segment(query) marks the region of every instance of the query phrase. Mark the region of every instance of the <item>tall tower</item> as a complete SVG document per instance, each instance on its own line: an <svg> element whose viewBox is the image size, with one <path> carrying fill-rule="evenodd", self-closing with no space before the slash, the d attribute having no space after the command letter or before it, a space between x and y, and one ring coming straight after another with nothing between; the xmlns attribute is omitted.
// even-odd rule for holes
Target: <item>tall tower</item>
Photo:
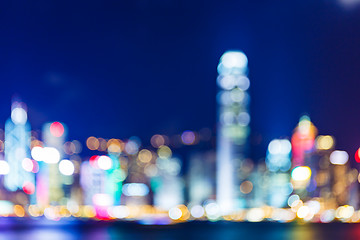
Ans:
<svg viewBox="0 0 360 240"><path fill-rule="evenodd" d="M285 207L289 196L293 190L290 181L289 171L291 167L291 144L289 140L285 139L275 139L270 142L268 148L266 159L266 165L269 171L269 180L271 187L268 188L268 204L273 207L279 207L277 208Z"/></svg>
<svg viewBox="0 0 360 240"><path fill-rule="evenodd" d="M292 170L291 174L292 180L292 184L294 188L294 192L299 195L302 200L312 197L313 192L317 186L317 181L315 180L316 174L316 170L315 166L318 161L314 158L315 144L315 138L317 134L317 129L314 125L310 120L309 116L304 115L300 119L299 123L295 129L291 139L292 151Z"/></svg>
<svg viewBox="0 0 360 240"><path fill-rule="evenodd" d="M72 182L72 176L68 176L62 175L59 169L59 165L60 159L63 159L64 155L63 146L66 138L67 132L67 128L63 123L57 122L50 123L46 123L43 127L43 139L46 149L50 149L53 150L56 157L51 154L47 154L52 158L45 159L42 167L48 176L48 180L47 184L49 201L50 204L54 204L63 203L69 196L69 184L63 184L67 182L71 184Z"/></svg>
<svg viewBox="0 0 360 240"><path fill-rule="evenodd" d="M248 112L249 98L247 91L250 85L250 81L247 77L247 65L248 61L246 56L243 52L237 51L228 51L223 54L221 58L217 69L219 74L217 81L219 87L219 91L217 96L218 106L217 148L217 201L221 209L223 215L231 212L239 206L237 202L240 194L239 185L240 181L238 171L244 161L247 139L250 131L249 126L250 120L250 116Z"/></svg>
<svg viewBox="0 0 360 240"><path fill-rule="evenodd" d="M11 113L11 117L6 121L5 128L5 160L8 162L10 170L8 174L5 177L5 187L11 191L24 190L25 193L29 194L33 194L35 190L35 178L34 173L25 170L23 166L23 161L29 160L30 156L30 125L27 121L27 113L25 104L17 101L12 103Z"/></svg>

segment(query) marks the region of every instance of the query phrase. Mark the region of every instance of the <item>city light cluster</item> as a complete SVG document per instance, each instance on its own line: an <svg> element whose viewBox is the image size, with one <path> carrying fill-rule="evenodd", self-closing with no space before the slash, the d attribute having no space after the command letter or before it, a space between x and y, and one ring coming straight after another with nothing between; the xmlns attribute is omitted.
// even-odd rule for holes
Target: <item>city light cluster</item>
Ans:
<svg viewBox="0 0 360 240"><path fill-rule="evenodd" d="M287 222L295 221L327 223L333 221L360 222L360 175L354 164L360 161L360 148L352 159L346 151L336 148L335 137L328 135L318 135L317 129L308 116L302 116L291 137L269 140L264 158L254 161L248 157L250 128L249 97L248 59L244 53L237 51L228 51L220 58L217 81L219 89L217 97L218 109L218 121L216 135L207 127L197 131L187 130L171 136L155 134L146 142L135 136L125 139L90 136L83 142L67 139L68 127L62 122L45 123L41 131L31 130L25 104L20 101L13 101L10 117L6 122L4 131L0 130L0 217L13 217L43 218L56 221L63 219L73 220L77 218L113 221L118 220L136 221L143 224L169 224L195 220L224 221L244 221L255 222L264 221Z"/></svg>

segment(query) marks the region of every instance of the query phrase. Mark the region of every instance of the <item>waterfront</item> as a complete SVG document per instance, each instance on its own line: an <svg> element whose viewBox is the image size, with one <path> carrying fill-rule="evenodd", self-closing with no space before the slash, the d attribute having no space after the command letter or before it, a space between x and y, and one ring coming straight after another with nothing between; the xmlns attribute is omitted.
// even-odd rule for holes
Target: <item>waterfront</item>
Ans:
<svg viewBox="0 0 360 240"><path fill-rule="evenodd" d="M138 240L147 239L167 240L184 239L212 239L216 240L223 239L247 239L258 240L262 239L287 240L314 239L318 240L345 239L349 240L360 238L359 224L330 223L328 224L318 224L314 223L308 224L301 224L295 223L283 224L266 222L258 223L242 223L220 222L195 222L166 226L150 226L125 223L114 223L104 222L82 223L80 222L75 224L66 224L46 225L38 224L27 227L26 225L17 224L12 226L1 226L0 239L13 240L31 239L48 240L64 240L83 239L96 240L100 239L104 240L117 239L134 239Z"/></svg>

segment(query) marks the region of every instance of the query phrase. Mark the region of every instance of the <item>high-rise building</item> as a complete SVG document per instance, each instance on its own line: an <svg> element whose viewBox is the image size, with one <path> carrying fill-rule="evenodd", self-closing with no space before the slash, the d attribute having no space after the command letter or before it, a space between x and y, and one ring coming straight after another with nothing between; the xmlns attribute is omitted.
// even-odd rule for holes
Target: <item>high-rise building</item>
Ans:
<svg viewBox="0 0 360 240"><path fill-rule="evenodd" d="M72 176L66 176L62 174L59 170L59 164L60 160L64 158L64 154L63 147L67 133L66 128L62 123L58 122L54 122L45 124L43 128L43 139L45 148L47 153L45 158L40 167L40 176L42 173L47 174L47 182L41 184L47 184L46 188L48 189L48 199L50 204L58 204L60 203L65 204L67 203L62 201L69 198L70 190L68 189L72 183Z"/></svg>
<svg viewBox="0 0 360 240"><path fill-rule="evenodd" d="M6 121L5 128L5 159L9 165L9 173L5 177L5 186L8 190L13 191L22 190L29 195L33 195L35 191L35 176L31 169L24 168L24 162L31 162L30 157L30 142L31 140L30 125L27 120L27 113L25 104L21 102L16 101L12 103L11 112L11 117Z"/></svg>
<svg viewBox="0 0 360 240"><path fill-rule="evenodd" d="M305 115L301 117L297 126L295 129L291 139L292 149L292 167L302 166L306 165L307 160L315 150L315 138L317 134L317 129L310 120L308 116Z"/></svg>
<svg viewBox="0 0 360 240"><path fill-rule="evenodd" d="M214 184L215 168L214 170L216 156L214 151L210 151L206 152L199 152L191 155L190 159L188 176L187 181L188 179L188 191L189 203L193 205L199 205L203 204L207 200L212 198L214 194L214 188L215 182Z"/></svg>
<svg viewBox="0 0 360 240"><path fill-rule="evenodd" d="M314 155L315 147L315 138L317 134L317 130L313 123L311 122L309 117L305 115L301 117L299 123L295 129L291 139L292 151L292 182L294 189L294 193L298 194L303 200L310 198L314 196L314 191L316 187L316 180L315 182L317 164L315 163L318 161Z"/></svg>
<svg viewBox="0 0 360 240"><path fill-rule="evenodd" d="M351 181L350 182L349 170L350 166L349 165L349 156L347 152L339 150L335 150L330 154L331 172L332 179L331 180L332 195L335 199L337 205L339 206L349 204L349 189Z"/></svg>
<svg viewBox="0 0 360 240"><path fill-rule="evenodd" d="M269 171L269 182L271 183L268 187L268 205L275 207L285 207L289 196L293 190L290 182L290 178L289 171L291 167L291 144L289 140L285 139L276 139L271 141L268 147L267 155L266 160L266 165Z"/></svg>
<svg viewBox="0 0 360 240"><path fill-rule="evenodd" d="M335 208L337 207L335 199L331 189L331 184L333 176L332 171L333 167L330 161L330 156L335 146L335 141L333 137L328 135L321 135L316 138L315 144L316 146L316 153L314 157L314 163L312 167L312 175L315 175L314 179L316 183L316 187L313 193L313 197L319 197L321 201L323 201L326 209Z"/></svg>
<svg viewBox="0 0 360 240"><path fill-rule="evenodd" d="M154 194L154 205L160 209L164 210L168 210L171 208L184 203L184 183L182 178L180 175L181 167L181 163L180 159L175 157L171 157L167 158L159 157L156 161L160 171L157 177L157 187L153 188Z"/></svg>
<svg viewBox="0 0 360 240"><path fill-rule="evenodd" d="M230 213L240 205L239 199L240 193L239 184L243 179L239 179L239 171L241 174L241 167L242 163L246 157L246 148L248 136L250 131L249 127L250 117L248 109L249 103L249 95L247 91L250 85L250 81L247 77L247 65L248 61L246 56L243 52L237 51L229 51L224 53L220 59L218 70L219 75L217 81L219 88L219 92L217 96L218 106L217 148L217 187L216 198L223 214Z"/></svg>
<svg viewBox="0 0 360 240"><path fill-rule="evenodd" d="M81 168L80 183L83 190L83 204L86 205L93 205L93 197L96 195L104 194L103 186L106 178L105 173L106 172L101 169L94 166L96 165L90 163L92 162L90 161L86 161L81 164ZM99 157L100 156L95 156L94 159ZM113 204L111 201L111 205Z"/></svg>

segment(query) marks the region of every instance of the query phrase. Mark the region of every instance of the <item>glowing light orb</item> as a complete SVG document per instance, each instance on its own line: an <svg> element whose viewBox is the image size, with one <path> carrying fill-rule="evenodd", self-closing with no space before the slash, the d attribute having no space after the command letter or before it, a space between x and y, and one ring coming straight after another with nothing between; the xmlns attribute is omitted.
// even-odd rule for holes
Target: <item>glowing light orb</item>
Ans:
<svg viewBox="0 0 360 240"><path fill-rule="evenodd" d="M53 136L57 137L61 137L64 133L64 126L59 122L53 122L50 126L50 132Z"/></svg>
<svg viewBox="0 0 360 240"><path fill-rule="evenodd" d="M283 139L285 140L272 140L269 145L268 148L269 153L274 155L281 154L283 155L290 154L291 150L291 144L289 140Z"/></svg>
<svg viewBox="0 0 360 240"><path fill-rule="evenodd" d="M184 131L181 136L182 142L186 145L192 145L195 141L195 136L194 132L190 131Z"/></svg>
<svg viewBox="0 0 360 240"><path fill-rule="evenodd" d="M181 208L180 210L178 207L173 207L175 208L171 208L168 213L169 217L173 220L177 220L181 218L182 214Z"/></svg>
<svg viewBox="0 0 360 240"><path fill-rule="evenodd" d="M11 117L12 121L16 124L22 125L26 123L27 119L27 115L26 110L20 107L15 107L11 112Z"/></svg>
<svg viewBox="0 0 360 240"><path fill-rule="evenodd" d="M158 151L158 156L161 158L166 159L171 157L172 156L172 152L170 148L167 146L162 146L158 149L157 153Z"/></svg>
<svg viewBox="0 0 360 240"><path fill-rule="evenodd" d="M91 137L88 138L86 142L87 147L91 150L97 150L99 147L99 140L96 138L91 136Z"/></svg>
<svg viewBox="0 0 360 240"><path fill-rule="evenodd" d="M310 212L310 210L308 206L302 206L298 209L297 214L297 216L300 218L305 218Z"/></svg>
<svg viewBox="0 0 360 240"><path fill-rule="evenodd" d="M34 193L35 191L35 187L33 183L27 181L25 182L24 182L23 186L23 190L25 193L30 195Z"/></svg>
<svg viewBox="0 0 360 240"><path fill-rule="evenodd" d="M0 160L0 175L7 175L9 173L10 169L9 165L6 161L2 160Z"/></svg>
<svg viewBox="0 0 360 240"><path fill-rule="evenodd" d="M22 162L22 166L24 170L28 172L32 172L34 168L34 165L32 160L28 158L24 158Z"/></svg>
<svg viewBox="0 0 360 240"><path fill-rule="evenodd" d="M333 151L330 155L330 162L335 165L343 165L347 163L349 158L349 156L347 152L346 151L342 151L336 150L337 151Z"/></svg>
<svg viewBox="0 0 360 240"><path fill-rule="evenodd" d="M150 151L146 149L142 149L139 153L138 156L139 160L144 163L147 163L151 161L153 156L152 155L151 151Z"/></svg>
<svg viewBox="0 0 360 240"><path fill-rule="evenodd" d="M93 204L96 206L109 206L113 205L113 201L112 197L108 194L95 194L92 199L93 200Z"/></svg>
<svg viewBox="0 0 360 240"><path fill-rule="evenodd" d="M100 156L97 155L93 155L95 156L90 157L89 162L92 167L97 168L98 168L98 166L97 162Z"/></svg>
<svg viewBox="0 0 360 240"><path fill-rule="evenodd" d="M305 181L309 179L310 179L311 175L311 169L309 167L305 166L297 166L299 167L296 167L292 170L291 175L292 179L296 181Z"/></svg>
<svg viewBox="0 0 360 240"><path fill-rule="evenodd" d="M43 149L41 146L36 146L32 148L31 151L31 155L34 160L39 161L43 161L43 155L42 157L43 151L42 153Z"/></svg>
<svg viewBox="0 0 360 240"><path fill-rule="evenodd" d="M69 160L63 160L61 161L60 161L59 165L59 169L60 173L64 175L69 176L73 174L75 169L74 164Z"/></svg>
<svg viewBox="0 0 360 240"><path fill-rule="evenodd" d="M321 150L327 150L331 149L334 145L334 141L333 137L332 137L328 135L324 136L318 136L316 140L316 144L318 149Z"/></svg>
<svg viewBox="0 0 360 240"><path fill-rule="evenodd" d="M360 148L356 151L355 155L355 159L357 163L358 161L360 164Z"/></svg>
<svg viewBox="0 0 360 240"><path fill-rule="evenodd" d="M42 149L41 157L42 161L43 161L50 164L54 164L59 162L60 160L60 155L59 151L55 148L51 147L46 147Z"/></svg>
<svg viewBox="0 0 360 240"><path fill-rule="evenodd" d="M243 52L237 51L228 51L223 54L220 60L224 67L227 68L243 68L247 67L248 61L247 57L246 56Z"/></svg>
<svg viewBox="0 0 360 240"><path fill-rule="evenodd" d="M196 205L192 207L190 211L191 215L195 218L199 218L203 216L205 212L204 208L203 207L199 205Z"/></svg>
<svg viewBox="0 0 360 240"><path fill-rule="evenodd" d="M109 157L105 155L101 156L97 159L97 166L101 169L105 170L109 170L112 166L112 159Z"/></svg>

